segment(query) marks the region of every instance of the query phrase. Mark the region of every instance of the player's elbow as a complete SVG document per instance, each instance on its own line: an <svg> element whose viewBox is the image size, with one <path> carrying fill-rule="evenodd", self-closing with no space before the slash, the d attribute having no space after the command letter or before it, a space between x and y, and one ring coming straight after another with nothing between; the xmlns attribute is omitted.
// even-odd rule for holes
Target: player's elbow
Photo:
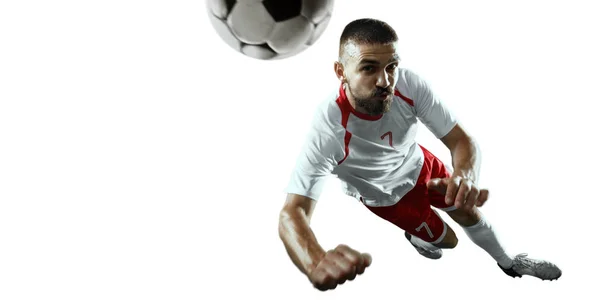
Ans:
<svg viewBox="0 0 600 300"><path fill-rule="evenodd" d="M294 194L289 194L279 214L279 235L284 240L287 236L296 234L297 231L305 230L310 224L310 218L315 205L315 201L307 197Z"/></svg>
<svg viewBox="0 0 600 300"><path fill-rule="evenodd" d="M297 229L302 227L301 221L306 218L301 209L296 207L286 206L279 212L278 230L280 238L285 241L288 236L292 235Z"/></svg>

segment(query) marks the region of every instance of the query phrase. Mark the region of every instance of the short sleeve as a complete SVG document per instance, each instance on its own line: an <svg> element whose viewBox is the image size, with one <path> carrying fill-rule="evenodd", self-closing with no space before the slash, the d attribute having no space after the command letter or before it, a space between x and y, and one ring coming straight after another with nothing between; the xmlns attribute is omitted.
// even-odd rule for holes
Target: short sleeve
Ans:
<svg viewBox="0 0 600 300"><path fill-rule="evenodd" d="M416 113L419 119L438 139L444 137L457 123L457 118L432 90L430 84L413 72L407 71L407 80L413 96Z"/></svg>
<svg viewBox="0 0 600 300"><path fill-rule="evenodd" d="M302 195L310 198L314 200L318 200L321 194L327 179L337 165L337 162L343 149L337 137L335 132L328 123L318 116L314 120L298 157L288 185L285 191L291 193Z"/></svg>

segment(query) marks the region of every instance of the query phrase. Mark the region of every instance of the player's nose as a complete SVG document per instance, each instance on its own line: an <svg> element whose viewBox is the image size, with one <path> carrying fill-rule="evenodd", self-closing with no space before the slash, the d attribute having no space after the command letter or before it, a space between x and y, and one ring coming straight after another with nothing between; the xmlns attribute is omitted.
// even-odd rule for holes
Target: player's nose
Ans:
<svg viewBox="0 0 600 300"><path fill-rule="evenodd" d="M381 72L378 77L377 80L377 86L382 88L386 88L390 86L392 80L390 74L389 74L386 72Z"/></svg>

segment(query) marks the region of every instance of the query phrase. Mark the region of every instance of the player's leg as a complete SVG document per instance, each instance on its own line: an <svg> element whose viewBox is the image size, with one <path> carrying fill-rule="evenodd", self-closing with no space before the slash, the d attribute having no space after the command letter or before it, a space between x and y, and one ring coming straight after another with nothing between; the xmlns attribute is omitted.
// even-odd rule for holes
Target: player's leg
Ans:
<svg viewBox="0 0 600 300"><path fill-rule="evenodd" d="M439 241L430 241L424 240L422 235L417 234L410 230L405 229L410 227L400 223L398 226L405 230L405 236L413 245L420 253L422 248L432 252L438 251L438 249L448 249L455 248L458 243L458 239L455 233L451 227L445 222L441 218L436 211L432 210L430 211L436 214L439 220L444 224L445 228L445 234L443 233L443 238ZM424 227L425 223L421 223L420 227Z"/></svg>
<svg viewBox="0 0 600 300"><path fill-rule="evenodd" d="M503 268L507 269L511 267L513 263L513 259L506 251L499 239L490 222L486 220L480 210L474 207L468 210L460 209L449 211L447 213L452 219L462 227L464 231L471 241L484 250Z"/></svg>
<svg viewBox="0 0 600 300"><path fill-rule="evenodd" d="M504 248L500 243L492 227L483 217L480 211L475 207L469 210L457 209L453 206L445 203L444 195L433 190L429 190L429 200L432 206L444 211L457 223L461 226L469 238L477 245L493 257L502 268L510 268L512 264L512 258L506 252ZM451 176L450 170L443 164L443 162L426 149L422 147L424 153L425 159L430 170L431 178L442 178Z"/></svg>
<svg viewBox="0 0 600 300"><path fill-rule="evenodd" d="M429 191L429 200L433 206L445 211L455 222L461 226L471 241L484 250L495 260L500 268L507 274L514 277L516 276L520 277L525 274L551 280L559 278L562 275L560 269L550 262L531 259L522 254L513 257L508 254L499 239L493 227L476 206L467 210L462 208L458 209L452 206L447 205L444 200L444 195L433 191ZM439 178L451 176L449 171L442 162L425 149L423 147L425 155L430 159L433 178Z"/></svg>
<svg viewBox="0 0 600 300"><path fill-rule="evenodd" d="M557 279L562 275L562 271L554 264L543 260L528 258L526 254L522 254L512 257L507 254L491 224L476 206L471 209L467 210L459 209L449 212L448 215L463 228L468 237L477 245L484 250L497 261L498 266L508 275L514 277L520 277L523 275L530 275L545 280L553 280Z"/></svg>

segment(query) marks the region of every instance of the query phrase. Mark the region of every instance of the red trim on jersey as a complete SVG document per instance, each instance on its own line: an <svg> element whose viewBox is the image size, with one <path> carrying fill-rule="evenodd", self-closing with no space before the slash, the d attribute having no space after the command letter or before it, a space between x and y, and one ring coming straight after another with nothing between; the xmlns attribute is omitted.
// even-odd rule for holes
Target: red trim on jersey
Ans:
<svg viewBox="0 0 600 300"><path fill-rule="evenodd" d="M375 116L370 115L356 111L352 106L349 101L346 94L342 84L339 91L338 103L344 112L344 109L348 110L358 117L358 118L371 121L375 121L380 119L383 115L384 114L382 114Z"/></svg>
<svg viewBox="0 0 600 300"><path fill-rule="evenodd" d="M345 148L345 154L343 159L338 162L338 166L348 157L349 151L349 143L352 135L347 129L347 125L351 111L351 107L348 102L347 98L342 94L343 88L341 88L340 96L336 99L336 103L337 103L340 109L342 118L341 123L345 130L344 144Z"/></svg>
<svg viewBox="0 0 600 300"><path fill-rule="evenodd" d="M400 97L401 98L411 106L414 106L414 101L411 99L401 94L399 90L397 89L396 88L394 93L395 95Z"/></svg>

